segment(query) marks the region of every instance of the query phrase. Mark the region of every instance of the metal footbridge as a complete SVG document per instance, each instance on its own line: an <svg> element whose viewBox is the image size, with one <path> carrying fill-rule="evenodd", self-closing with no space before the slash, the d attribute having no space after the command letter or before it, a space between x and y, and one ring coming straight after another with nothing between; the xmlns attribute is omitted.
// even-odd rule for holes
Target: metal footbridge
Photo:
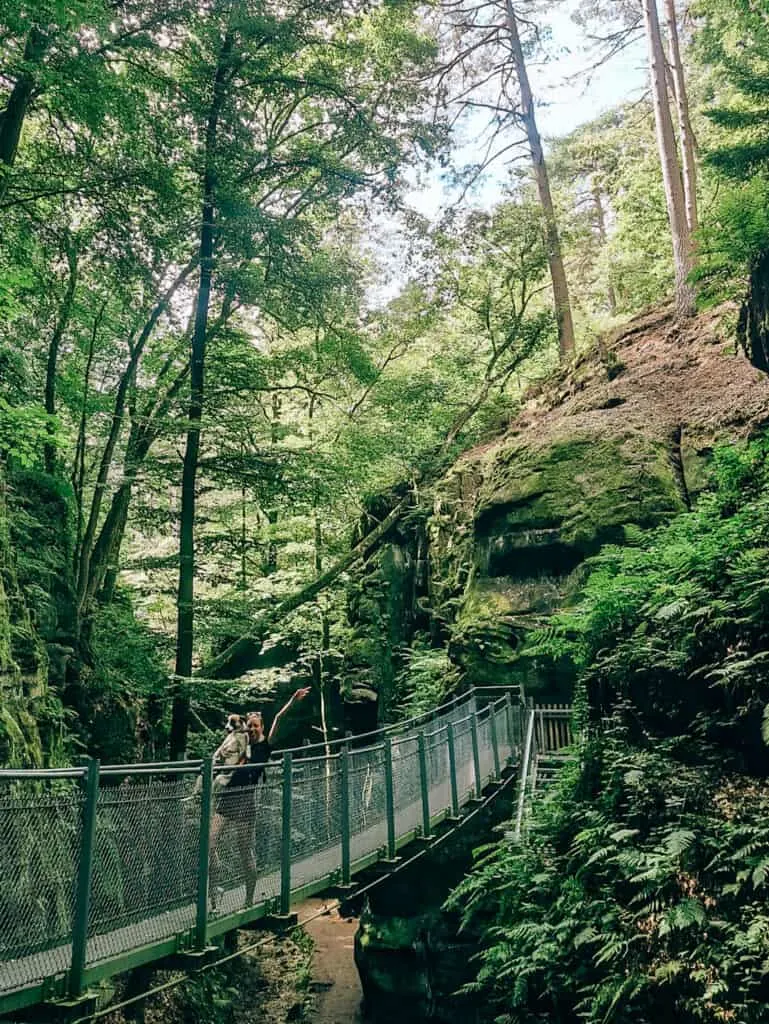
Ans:
<svg viewBox="0 0 769 1024"><path fill-rule="evenodd" d="M525 809L535 790L537 755L567 747L572 739L568 707L532 708L507 692L478 689L462 695L436 711L368 735L287 751L268 764L263 784L226 791L227 770L214 767L212 760L103 766L92 760L77 768L0 771L0 1017L36 1006L79 1007L100 981L143 965L190 962L205 955L220 936L264 917L288 915L293 903L331 887L350 885L354 876L379 862L394 862L400 849L418 838L429 841L439 823L448 828L507 771L518 769L519 789L516 830L520 834ZM247 882L255 880L254 894L246 906Z"/></svg>

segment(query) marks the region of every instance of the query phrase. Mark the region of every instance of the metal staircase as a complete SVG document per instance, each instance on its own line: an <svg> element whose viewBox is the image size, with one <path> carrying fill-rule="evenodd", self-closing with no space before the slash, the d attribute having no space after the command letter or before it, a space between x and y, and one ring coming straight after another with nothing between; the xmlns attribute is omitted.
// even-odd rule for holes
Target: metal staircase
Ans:
<svg viewBox="0 0 769 1024"><path fill-rule="evenodd" d="M525 823L533 801L544 792L557 778L563 766L571 760L570 750L574 741L571 706L565 705L544 705L534 706L529 704L527 709L523 748L521 756L516 814L514 828L508 837L520 842L525 829Z"/></svg>

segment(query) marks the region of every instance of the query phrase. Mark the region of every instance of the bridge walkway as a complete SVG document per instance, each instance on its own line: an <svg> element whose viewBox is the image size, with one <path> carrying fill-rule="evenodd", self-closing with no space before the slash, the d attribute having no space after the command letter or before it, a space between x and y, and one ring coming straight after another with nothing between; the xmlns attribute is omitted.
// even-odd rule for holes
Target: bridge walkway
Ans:
<svg viewBox="0 0 769 1024"><path fill-rule="evenodd" d="M141 965L183 956L194 964L222 934L271 915L287 915L293 903L335 885L348 886L356 874L379 861L394 861L399 849L421 836L428 839L439 822L454 819L511 765L523 773L537 749L557 749L572 739L565 714L528 709L508 693L473 690L432 713L367 736L289 751L269 764L265 784L239 789L236 807L228 806L226 824L215 838L228 773L206 761L101 767L92 761L81 768L44 771L0 771L0 1016L48 1002L81 1005L97 982ZM250 855L256 858L257 885L252 905L245 904Z"/></svg>

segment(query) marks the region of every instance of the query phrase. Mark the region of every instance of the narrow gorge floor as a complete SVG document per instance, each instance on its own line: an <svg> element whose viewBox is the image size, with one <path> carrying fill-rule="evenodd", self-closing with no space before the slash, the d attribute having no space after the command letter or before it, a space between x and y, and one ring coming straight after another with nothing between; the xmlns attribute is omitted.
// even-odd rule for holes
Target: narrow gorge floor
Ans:
<svg viewBox="0 0 769 1024"><path fill-rule="evenodd" d="M362 1008L362 991L359 977L354 960L354 938L358 924L357 919L342 918L335 909L316 917L303 927L313 941L312 974L310 985L314 995L314 1004L308 1015L311 1024L364 1024L365 1019ZM300 921L324 908L326 901L319 899L311 899L302 904L298 909Z"/></svg>

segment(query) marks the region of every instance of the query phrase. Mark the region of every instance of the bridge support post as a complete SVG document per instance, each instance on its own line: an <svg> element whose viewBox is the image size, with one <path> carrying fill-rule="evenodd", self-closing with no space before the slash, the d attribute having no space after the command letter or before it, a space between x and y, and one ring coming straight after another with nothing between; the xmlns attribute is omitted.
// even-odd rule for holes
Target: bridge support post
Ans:
<svg viewBox="0 0 769 1024"><path fill-rule="evenodd" d="M97 806L99 787L99 764L97 760L89 759L84 777L85 793L83 809L81 845L79 859L72 937L72 949L68 991L69 997L75 999L82 994L84 986L84 975L87 959L87 947L93 860L96 830Z"/></svg>
<svg viewBox="0 0 769 1024"><path fill-rule="evenodd" d="M515 743L513 721L513 711L511 694L508 692L505 696L505 713L506 731L507 745L509 749L508 763L512 763L515 749Z"/></svg>
<svg viewBox="0 0 769 1024"><path fill-rule="evenodd" d="M204 950L207 946L210 869L210 839L213 802L213 757L206 757L201 767L201 780L202 784L198 852L197 897L195 939L196 950Z"/></svg>
<svg viewBox="0 0 769 1024"><path fill-rule="evenodd" d="M340 752L339 758L340 768L340 788L341 844L341 884L346 887L351 885L351 831L349 777L349 752L346 744Z"/></svg>
<svg viewBox="0 0 769 1024"><path fill-rule="evenodd" d="M500 765L499 744L497 728L497 721L496 717L497 711L495 703L490 703L489 708L489 713L490 733L492 749L494 772L494 780L500 779Z"/></svg>
<svg viewBox="0 0 769 1024"><path fill-rule="evenodd" d="M397 855L395 824L394 789L393 778L392 743L391 737L387 735L384 742L385 790L385 796L387 831L387 856L390 861L394 860Z"/></svg>
<svg viewBox="0 0 769 1024"><path fill-rule="evenodd" d="M482 795L482 784L480 764L478 726L478 719L477 712L474 711L471 716L471 734L474 774L474 798L480 799Z"/></svg>
<svg viewBox="0 0 769 1024"><path fill-rule="evenodd" d="M429 798L429 781L427 761L426 739L423 731L418 732L418 749L423 825L422 824L423 838L430 838L431 834L430 807Z"/></svg>
<svg viewBox="0 0 769 1024"><path fill-rule="evenodd" d="M290 911L291 889L291 830L292 808L292 782L293 768L291 751L283 754L282 807L281 862L280 915L288 915Z"/></svg>
<svg viewBox="0 0 769 1024"><path fill-rule="evenodd" d="M451 813L453 818L458 819L460 812L457 780L455 734L454 722L449 722L447 730L448 758L450 783L451 805Z"/></svg>

